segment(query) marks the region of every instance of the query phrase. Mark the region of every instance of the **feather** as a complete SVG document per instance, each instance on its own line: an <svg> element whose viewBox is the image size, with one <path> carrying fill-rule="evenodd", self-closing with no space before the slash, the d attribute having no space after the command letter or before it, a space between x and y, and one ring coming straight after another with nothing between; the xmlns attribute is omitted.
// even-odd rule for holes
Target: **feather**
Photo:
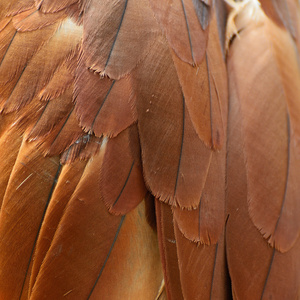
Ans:
<svg viewBox="0 0 300 300"><path fill-rule="evenodd" d="M22 13L17 15L12 19L13 21L14 26L19 32L33 31L37 30L63 20L66 16L65 12L61 12L54 14L44 14L34 8L35 9L28 10Z"/></svg>
<svg viewBox="0 0 300 300"><path fill-rule="evenodd" d="M1 148L0 157L1 162L0 169L1 174L0 187L0 212L1 210L1 206L4 196L9 179L10 175L15 163L19 150L22 140L16 127L12 127L7 129L0 138L0 150ZM1 126L3 122L1 119L0 124L1 122Z"/></svg>
<svg viewBox="0 0 300 300"><path fill-rule="evenodd" d="M204 244L209 245L217 243L222 232L225 220L224 221L225 187L225 147L221 153L214 153L212 159L198 208L192 210L182 209L178 207L173 208L174 218L174 222L187 239Z"/></svg>
<svg viewBox="0 0 300 300"><path fill-rule="evenodd" d="M217 29L215 14L213 14L213 19L210 26L209 39L206 54L206 58L198 67L194 68L183 62L172 52L172 56L177 72L180 83L185 97L186 103L192 122L197 133L203 142L208 146L215 149L221 149L224 142L224 127L223 123L225 118L226 113L221 110L221 102L224 110L227 101L226 70L221 51Z"/></svg>
<svg viewBox="0 0 300 300"><path fill-rule="evenodd" d="M53 75L55 71L62 62L70 57L72 57L77 49L78 44L81 40L81 28L71 21L68 18L61 26L55 34L36 54L25 66L20 75L13 80L14 85L8 85L11 87L8 94L2 109L8 112L13 111L27 104L33 97L37 95ZM46 60L43 58L51 55L55 56L55 60ZM32 86L28 90L28 81L30 80ZM63 39L64 43L60 43ZM42 31L40 30L36 32Z"/></svg>
<svg viewBox="0 0 300 300"><path fill-rule="evenodd" d="M80 179L85 168L86 162L76 162L75 164L64 166L61 171L56 187L54 191L45 216L44 223L48 226L42 226L41 231L39 237L37 241L37 245L34 256L34 260L33 264L30 279L29 296L32 290L37 276L41 267L44 258L51 245L54 236L62 216L67 205L70 200L73 193Z"/></svg>
<svg viewBox="0 0 300 300"><path fill-rule="evenodd" d="M113 79L119 79L132 70L145 56L151 49L159 30L153 17L149 6L146 0L135 0L131 1L125 0L120 1L114 0L107 0L103 1L91 0L90 4L85 12L83 26L84 26L83 49L87 66L98 73L105 75Z"/></svg>
<svg viewBox="0 0 300 300"><path fill-rule="evenodd" d="M199 65L205 56L205 51L207 43L208 32L207 30L203 30L197 16L192 0L174 0L170 2L155 0L151 0L150 3L156 18L158 21L171 47L180 59L193 65ZM205 11L204 25L205 29L208 16L208 11ZM198 4L203 7L205 4Z"/></svg>
<svg viewBox="0 0 300 300"><path fill-rule="evenodd" d="M100 136L104 135L110 137L115 136L132 124L136 119L131 108L130 102L132 102L131 84L129 78L123 78L117 81L106 78L102 78L97 74L85 67L82 61L77 68L75 87L75 100L76 98L75 110L78 116L80 125L87 131L94 132L96 136Z"/></svg>
<svg viewBox="0 0 300 300"><path fill-rule="evenodd" d="M58 68L47 85L42 89L38 96L42 101L45 101L54 99L60 97L65 91L67 89L71 86L74 81L75 77L74 71L76 67L73 67L73 63L75 66L77 63L77 55L76 55L70 60L65 62L60 66Z"/></svg>
<svg viewBox="0 0 300 300"><path fill-rule="evenodd" d="M21 13L34 7L34 0L10 0L12 1L1 0L0 3L0 19L3 20L1 19L5 16L12 16L16 14Z"/></svg>
<svg viewBox="0 0 300 300"><path fill-rule="evenodd" d="M117 137L108 140L106 145L103 163L101 166L99 182L99 188L101 192L101 198L108 207L110 212L116 214L126 214L139 204L146 195L146 190L143 179L140 159L138 135L136 126L132 126L121 133Z"/></svg>
<svg viewBox="0 0 300 300"><path fill-rule="evenodd" d="M77 140L67 149L62 153L61 158L61 163L64 164L69 164L73 162L78 159L81 160L88 160L99 152L101 144L102 144L102 137L100 138L90 135L83 135Z"/></svg>
<svg viewBox="0 0 300 300"><path fill-rule="evenodd" d="M291 19L290 13L288 5L287 0L261 0L261 5L268 17L272 19L277 25L286 27L289 31L294 38L296 35L295 28L293 22Z"/></svg>
<svg viewBox="0 0 300 300"><path fill-rule="evenodd" d="M226 227L226 239L227 257L233 293L236 299L243 299L247 300L258 299L296 299L299 292L299 254L300 240L298 239L295 245L287 253L281 253L269 246L267 242L256 228L251 219L248 211L247 190L248 190L242 127L242 117L239 99L236 93L237 89L235 86L236 82L229 75L230 91L229 128L227 147L228 154L227 159L227 179L226 202L229 216ZM232 76L233 72L231 61L232 57L229 56L230 62L228 71ZM232 45L231 53L235 54L235 43L240 40L235 40ZM272 202L270 202L268 207L272 207Z"/></svg>
<svg viewBox="0 0 300 300"><path fill-rule="evenodd" d="M156 198L174 205L189 208L198 206L210 163L212 151L205 146L199 138L193 127L178 80L175 68L165 42L157 42L156 51L141 64L133 75L137 99L138 125L141 144L144 176L147 185Z"/></svg>
<svg viewBox="0 0 300 300"><path fill-rule="evenodd" d="M212 246L198 245L189 240L184 237L176 225L175 226L175 234L179 264L181 282L184 299L230 299L230 292L227 287L228 281L226 274L224 242Z"/></svg>
<svg viewBox="0 0 300 300"><path fill-rule="evenodd" d="M36 140L48 134L50 134L54 127L55 127L63 121L64 121L72 109L73 108L72 101L72 89L68 89L63 95L59 97L48 102L43 102L37 101L37 104L34 106L31 105L22 111L24 117L18 119L19 127L22 123L26 123L22 126L27 127L26 139L30 140ZM33 124L28 125L29 119ZM34 112L36 116L33 115Z"/></svg>
<svg viewBox="0 0 300 300"><path fill-rule="evenodd" d="M25 284L26 279L30 274L30 269L33 251L43 218L45 210L50 199L58 170L58 158L44 159L34 147L23 140L23 142L9 180L6 190L0 216L0 266L0 275L1 281L0 298L5 299L19 299L26 289Z"/></svg>
<svg viewBox="0 0 300 300"><path fill-rule="evenodd" d="M124 297L128 299L134 299L146 294L146 299L154 299L162 279L157 246L157 240L151 228L142 217L145 211L142 203L136 210L124 217L119 217L109 214L102 201L99 201L99 188L94 183L97 177L103 156L102 149L87 165L79 182L63 213L48 250L39 269L31 294L31 299L39 299L43 297L54 299L65 297L81 299L99 298L107 299ZM132 238L132 244L128 238L129 234ZM143 287L135 290L135 286ZM140 256L135 256L137 251ZM114 288L117 283L119 288ZM57 187L56 193L60 192ZM39 242L43 239L41 235ZM81 270L75 273L74 270ZM51 220L47 218L45 222Z"/></svg>
<svg viewBox="0 0 300 300"><path fill-rule="evenodd" d="M157 227L157 232L159 244L161 259L164 273L165 281L166 292L169 299L176 300L184 299L182 294L180 276L178 262L176 241L175 236L173 224L171 207L168 205L163 203L156 199L155 204Z"/></svg>
<svg viewBox="0 0 300 300"><path fill-rule="evenodd" d="M299 140L300 90L300 77L295 49L291 38L287 31L281 29L267 19L264 14L260 14L260 27L255 24L246 28L240 35L241 40L233 44L229 60L229 69L232 74L232 80L236 81L237 96L240 101L245 149L245 158L247 162L248 197L250 215L255 225L272 246L283 252L288 251L294 244L299 236L300 223L298 218L300 206L298 202L299 187L297 181L300 175L299 153L297 144ZM247 70L247 81L238 80L244 71ZM259 44L255 52L249 50L254 41ZM247 63L243 58L247 54ZM241 24L245 21L241 19Z"/></svg>
<svg viewBox="0 0 300 300"><path fill-rule="evenodd" d="M207 1L208 0L202 1L204 0L193 0L193 4L195 8L197 16L203 30L205 30L208 26L210 21L209 16L210 18L210 10L211 0Z"/></svg>
<svg viewBox="0 0 300 300"><path fill-rule="evenodd" d="M31 32L23 33L17 33L13 35L4 55L2 58L0 65L0 83L1 87L0 102L3 109L10 96L13 92L16 85L18 84L19 80L27 66L28 62L36 52L54 33L58 25L54 24L44 28L40 30ZM14 104L18 107L20 104L18 99ZM27 93L32 93L32 89L26 89ZM27 82L26 83L25 87L28 87ZM16 52L18 54L16 57Z"/></svg>
<svg viewBox="0 0 300 300"><path fill-rule="evenodd" d="M74 4L79 2L79 0L65 0L61 1L49 0L35 0L35 4L36 6L41 12L46 13L54 13L62 10L69 7Z"/></svg>

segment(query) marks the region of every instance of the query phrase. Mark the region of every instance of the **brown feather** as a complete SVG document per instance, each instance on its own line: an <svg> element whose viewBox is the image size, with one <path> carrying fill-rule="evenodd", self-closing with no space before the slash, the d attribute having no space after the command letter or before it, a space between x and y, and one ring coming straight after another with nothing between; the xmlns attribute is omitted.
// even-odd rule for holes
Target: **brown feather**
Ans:
<svg viewBox="0 0 300 300"><path fill-rule="evenodd" d="M77 49L78 44L81 40L81 29L74 23L67 19L61 26L55 34L33 57L29 62L27 62L19 77L15 76L16 79L11 82L16 83L12 86L10 92L3 106L4 110L9 112L20 108L30 101L31 101L49 81L60 64L65 60L72 56ZM54 55L55 60L50 59L46 60L44 58ZM28 85L29 80L31 83L31 87L29 90ZM39 30L35 32L42 32ZM25 33L19 33L22 35ZM60 42L64 40L64 43Z"/></svg>
<svg viewBox="0 0 300 300"><path fill-rule="evenodd" d="M21 32L32 31L34 31L50 25L62 20L67 16L64 12L60 12L55 14L44 14L34 8L26 11L13 17L13 24L16 29Z"/></svg>
<svg viewBox="0 0 300 300"><path fill-rule="evenodd" d="M261 5L268 17L272 19L277 25L286 27L294 38L296 35L295 28L292 20L287 2L289 2L286 0L261 0Z"/></svg>
<svg viewBox="0 0 300 300"><path fill-rule="evenodd" d="M175 236L173 224L171 207L167 204L163 203L156 199L155 204L156 215L157 225L157 230L160 252L163 269L164 273L165 281L166 292L169 299L175 300L179 300L184 299L182 294L180 276L178 262L176 241Z"/></svg>
<svg viewBox="0 0 300 300"><path fill-rule="evenodd" d="M90 4L87 9L84 16L84 36L83 43L84 57L86 58L87 64L92 69L97 72L108 76L113 79L118 79L131 71L145 56L153 46L154 40L158 33L158 29L147 0L135 0L131 1L125 0L120 1L114 0L107 0L103 1L91 0Z"/></svg>
<svg viewBox="0 0 300 300"><path fill-rule="evenodd" d="M132 124L136 119L133 114L130 103L132 98L131 84L128 78L123 78L117 81L106 78L100 78L99 74L94 73L85 66L83 62L81 62L78 67L76 72L75 95L76 102L75 106L75 110L78 116L80 125L87 131L95 133L96 136L100 136L104 135L110 137L115 136Z"/></svg>
<svg viewBox="0 0 300 300"><path fill-rule="evenodd" d="M36 6L41 12L46 13L54 13L62 10L76 3L81 2L78 0L58 0L60 1L54 0L35 0L35 4Z"/></svg>
<svg viewBox="0 0 300 300"><path fill-rule="evenodd" d="M116 137L108 140L105 149L104 159L102 164L98 182L101 193L101 198L108 207L110 212L116 214L126 214L138 205L146 195L146 190L143 179L139 151L138 135L136 126L131 126Z"/></svg>
<svg viewBox="0 0 300 300"><path fill-rule="evenodd" d="M207 43L208 32L207 30L203 30L199 22L192 0L173 0L171 6L169 1L151 0L150 3L156 18L165 34L170 45L174 51L179 57L180 59L193 65L199 65L205 56L205 51Z"/></svg>
<svg viewBox="0 0 300 300"><path fill-rule="evenodd" d="M89 159L99 152L102 142L102 136L101 138L86 134L82 136L77 140L67 149L62 153L61 158L61 163L64 164L69 164L79 159L80 160L87 160Z"/></svg>
<svg viewBox="0 0 300 300"><path fill-rule="evenodd" d="M75 77L74 71L75 69L72 65L77 63L77 55L76 55L69 61L64 62L64 63L59 67L58 68L49 82L41 91L38 96L42 101L55 99L56 98L60 97L65 91L67 89L71 86L74 81Z"/></svg>
<svg viewBox="0 0 300 300"><path fill-rule="evenodd" d="M0 19L3 20L1 19L5 16L12 16L16 14L21 13L27 10L34 8L34 0L10 0L12 1L1 0L0 3Z"/></svg>
<svg viewBox="0 0 300 300"><path fill-rule="evenodd" d="M200 202L197 208L192 210L182 209L178 207L173 208L174 220L180 230L184 235L189 240L203 244L209 245L217 243L222 232L225 220L224 219L225 191L225 147L221 153L214 153L212 159L201 198Z"/></svg>
<svg viewBox="0 0 300 300"><path fill-rule="evenodd" d="M36 240L43 218L44 213L50 199L52 188L55 183L55 179L58 169L58 158L45 159L36 151L34 146L23 141L22 145L10 177L6 190L0 216L0 266L0 278L1 282L0 299L18 299L22 295L26 277L30 275L29 269Z"/></svg>
<svg viewBox="0 0 300 300"><path fill-rule="evenodd" d="M237 96L240 100L245 148L245 158L247 162L248 197L250 215L254 223L271 245L284 252L288 251L294 244L299 236L300 222L298 216L300 212L300 206L298 202L299 186L296 179L300 176L299 152L296 145L299 140L300 126L299 118L300 112L300 77L295 49L290 36L286 31L281 29L267 19L264 14L260 14L260 26L254 25L250 26L241 33L241 41L234 43L231 49L232 53L229 59L229 69L232 74L232 80L236 81ZM247 72L248 81L238 80L245 71ZM254 40L259 45L254 52L250 50ZM243 60L246 52L248 61Z"/></svg>
<svg viewBox="0 0 300 300"><path fill-rule="evenodd" d="M16 160L22 140L18 130L16 130L16 126L7 129L0 138L0 161L2 162L0 166L0 172L1 176L0 185L0 212L4 196L10 176ZM1 126L4 120L0 119Z"/></svg>
<svg viewBox="0 0 300 300"><path fill-rule="evenodd" d="M227 175L227 181L226 200L229 216L226 228L226 234L227 256L233 293L236 299L243 299L247 300L260 299L296 299L299 292L299 286L300 282L299 273L299 248L300 242L299 238L294 246L287 252L282 254L273 248L271 248L252 222L248 211L247 190L247 178L243 140L242 119L239 100L236 94L237 90L235 86L236 82L229 75L230 81L230 104L229 121ZM231 61L232 57L230 55L229 74L233 74ZM230 53L235 54L235 40ZM270 202L268 207L272 207L272 202Z"/></svg>
<svg viewBox="0 0 300 300"><path fill-rule="evenodd" d="M144 213L144 207L140 206L126 217L118 217L110 215L105 206L99 199L99 189L94 184L103 156L101 150L88 164L66 208L41 266L31 293L31 299L38 299L45 297L52 299L63 297L74 299L85 299L96 298L107 299L124 297L130 299L138 298L142 295L146 295L147 299L153 299L162 279L161 271L158 258L158 250L156 244L156 238L151 228L141 217ZM131 289L129 282L134 286L136 279L143 288L139 289ZM133 243L129 243L128 234L132 237ZM134 278L131 274L140 274ZM118 288L113 290L115 286L117 282ZM140 255L136 256L136 250ZM75 273L74 270L81 270Z"/></svg>
<svg viewBox="0 0 300 300"><path fill-rule="evenodd" d="M228 282L226 276L226 268L224 260L225 259L224 244L222 241L221 245L217 244L213 246L199 245L185 238L176 225L175 226L175 234L179 264L181 284L184 297L184 299L209 299L207 300L216 299L229 299L230 293L226 285Z"/></svg>
<svg viewBox="0 0 300 300"><path fill-rule="evenodd" d="M65 209L80 179L85 168L86 162L76 162L75 164L69 165L63 167L57 183L56 187L54 191L45 216L44 223L47 226L42 226L38 240L34 256L34 260L30 278L30 286L29 290L32 291L35 281L47 252L49 249L54 236Z"/></svg>
<svg viewBox="0 0 300 300"><path fill-rule="evenodd" d="M2 109L9 104L5 102L13 102L9 105L16 108L20 106L20 102L19 98L14 101L9 100L14 91L14 89L18 83L29 61L36 52L44 43L48 41L55 32L57 28L57 24L54 24L37 31L22 33L17 33L13 35L5 52L0 64L0 84L1 88L0 101ZM23 79L24 89L26 86L26 92L32 94L35 88L27 89L28 85L28 81L24 82ZM18 91L22 90L21 86L19 86ZM36 73L41 72L41 70L37 70ZM21 98L24 98L23 93Z"/></svg>
<svg viewBox="0 0 300 300"><path fill-rule="evenodd" d="M137 98L138 124L142 152L143 168L145 180L152 193L158 198L173 205L189 208L198 206L203 187L205 182L210 162L212 151L205 146L199 138L193 127L178 80L176 71L171 58L168 47L166 45L165 41L158 41L155 52L148 56L146 60L137 69L134 75L136 94Z"/></svg>

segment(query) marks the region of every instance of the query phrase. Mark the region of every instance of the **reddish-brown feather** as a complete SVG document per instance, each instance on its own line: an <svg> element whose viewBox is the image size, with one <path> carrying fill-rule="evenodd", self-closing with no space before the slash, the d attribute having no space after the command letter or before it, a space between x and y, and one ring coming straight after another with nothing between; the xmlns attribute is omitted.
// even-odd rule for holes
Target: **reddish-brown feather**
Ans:
<svg viewBox="0 0 300 300"><path fill-rule="evenodd" d="M110 137L115 136L132 124L137 119L133 114L130 102L133 97L130 79L126 77L119 80L111 80L107 78L100 78L99 74L87 69L83 61L79 65L76 72L75 93L75 111L78 116L80 125L87 131L93 133L97 136L105 135Z"/></svg>
<svg viewBox="0 0 300 300"><path fill-rule="evenodd" d="M88 66L97 72L108 76L113 79L119 79L136 67L136 66L152 48L159 31L147 0L134 0L130 1L126 0L119 1L115 0L108 0L102 1L92 0L85 13L83 25L84 26L83 45L84 56Z"/></svg>
<svg viewBox="0 0 300 300"><path fill-rule="evenodd" d="M220 245L218 244L213 246L199 245L185 238L176 225L175 226L175 237L179 262L180 278L184 299L194 299L203 300L219 299L221 300L226 299L230 299L230 293L227 287L228 282L226 276L226 271L224 247L223 241L220 241Z"/></svg>
<svg viewBox="0 0 300 300"><path fill-rule="evenodd" d="M62 10L71 6L76 3L83 1L81 0L39 0L35 0L35 4L36 6L41 12L46 13L54 13Z"/></svg>
<svg viewBox="0 0 300 300"><path fill-rule="evenodd" d="M59 67L58 68L49 82L40 92L38 96L42 101L55 99L56 98L60 97L65 91L67 89L73 84L75 76L75 68L73 64L77 65L77 61L78 57L76 54L71 60L65 62Z"/></svg>
<svg viewBox="0 0 300 300"><path fill-rule="evenodd" d="M9 112L18 109L26 104L39 94L40 90L47 84L60 64L73 55L78 48L78 44L81 40L81 29L71 21L67 19L59 28L57 31L41 49L33 56L29 62L27 62L20 74L14 76L14 80L11 82L15 84L10 85L9 95L3 104L3 109ZM49 57L53 55L56 59L55 60L49 59L45 60L45 57ZM32 87L28 88L28 83L30 81ZM34 31L35 32L39 32L42 30ZM18 33L22 35L26 33Z"/></svg>
<svg viewBox="0 0 300 300"><path fill-rule="evenodd" d="M47 225L42 227L39 236L34 256L34 260L30 278L30 284L29 293L31 293L33 288L44 259L51 245L54 236L65 209L72 196L85 168L86 162L76 162L75 164L69 165L63 167L57 184L54 191L45 216L44 223Z"/></svg>
<svg viewBox="0 0 300 300"><path fill-rule="evenodd" d="M208 30L203 30L198 19L192 0L177 0L167 1L151 0L150 3L156 18L165 34L167 39L175 53L179 56L180 59L193 65L199 65L205 56L208 34Z"/></svg>
<svg viewBox="0 0 300 300"><path fill-rule="evenodd" d="M155 207L157 227L157 232L159 244L161 259L164 273L166 292L169 299L180 300L184 299L182 293L180 277L178 262L176 241L175 237L172 212L170 206L156 199L155 202Z"/></svg>
<svg viewBox="0 0 300 300"><path fill-rule="evenodd" d="M198 206L208 170L212 151L204 145L197 134L192 124L180 86L175 68L166 42L162 40L157 42L156 51L151 53L144 62L137 69L134 75L137 102L138 124L142 153L143 168L145 180L152 193L158 198L173 205L189 208Z"/></svg>
<svg viewBox="0 0 300 300"><path fill-rule="evenodd" d="M233 43L229 60L229 68L232 78L235 83L236 93L241 105L243 132L243 137L245 145L245 158L247 162L248 197L250 215L254 223L271 245L284 252L288 251L294 244L299 236L300 224L298 216L300 212L300 206L298 202L299 186L296 182L300 175L300 164L298 146L300 127L299 117L300 113L300 104L298 100L300 96L300 78L295 49L291 38L288 32L278 27L262 14L260 26L252 25L243 31L240 42ZM255 52L251 51L252 41L259 42ZM239 80L247 69L247 81ZM243 60L246 52L248 59Z"/></svg>
<svg viewBox="0 0 300 300"><path fill-rule="evenodd" d="M117 217L110 214L99 197L99 188L94 184L97 179L99 170L103 157L103 151L100 151L87 165L81 178L60 220L54 236L37 275L35 283L32 288L31 299L39 299L43 297L50 299L68 298L73 299L107 299L124 297L129 299L140 298L142 294L148 299L153 299L162 280L156 238L152 230L143 218L144 210L142 205L125 217ZM55 193L59 193L59 186L57 186ZM141 288L133 288L140 284ZM129 234L132 239L127 239ZM47 218L45 222L51 220Z"/></svg>
<svg viewBox="0 0 300 300"><path fill-rule="evenodd" d="M20 136L19 132L16 127L9 128L8 126L0 138L0 161L2 162L0 165L0 172L1 176L0 185L0 210L1 212L1 207L10 176L16 160L22 140ZM0 118L1 125L4 123L4 119Z"/></svg>
<svg viewBox="0 0 300 300"><path fill-rule="evenodd" d="M1 282L0 299L17 299L21 296L25 279L30 276L29 267L35 246L35 242L48 201L58 168L58 157L54 157L50 159L45 159L35 148L35 146L28 143L24 139L9 180L1 210L0 219L0 266L1 264L0 273Z"/></svg>
<svg viewBox="0 0 300 300"><path fill-rule="evenodd" d="M65 12L61 12L54 14L45 14L34 8L26 11L13 17L13 23L15 28L19 31L23 32L30 31L34 31L50 25L63 20L66 16Z"/></svg>
<svg viewBox="0 0 300 300"><path fill-rule="evenodd" d="M126 214L138 205L146 195L146 188L143 180L139 150L138 135L136 126L131 126L116 137L108 140L105 149L104 159L100 169L98 182L101 198L108 207L110 212L116 214Z"/></svg>
<svg viewBox="0 0 300 300"><path fill-rule="evenodd" d="M258 299L296 299L299 292L299 252L300 239L298 239L293 247L286 253L281 253L275 249L269 246L267 242L255 226L249 214L247 196L248 187L247 182L247 176L245 160L245 150L243 140L243 132L241 124L243 120L240 108L240 104L236 93L237 89L231 76L229 76L230 88L230 104L229 121L227 173L227 187L226 194L227 212L229 215L226 228L226 241L228 265L232 284L232 291L236 299L243 299L247 300ZM271 200L265 212L266 217L273 204ZM234 43L239 41L237 39L233 44L231 51L232 55L235 55L235 48ZM232 76L233 73L232 64L230 62L228 70ZM232 57L228 56L230 61Z"/></svg>
<svg viewBox="0 0 300 300"><path fill-rule="evenodd" d="M213 153L209 169L204 188L202 193L200 202L197 208L192 210L183 209L179 207L173 208L174 220L180 230L186 238L192 241L207 245L216 244L218 241L223 229L225 221L224 217L225 201L225 158L226 152L224 147L221 153Z"/></svg>

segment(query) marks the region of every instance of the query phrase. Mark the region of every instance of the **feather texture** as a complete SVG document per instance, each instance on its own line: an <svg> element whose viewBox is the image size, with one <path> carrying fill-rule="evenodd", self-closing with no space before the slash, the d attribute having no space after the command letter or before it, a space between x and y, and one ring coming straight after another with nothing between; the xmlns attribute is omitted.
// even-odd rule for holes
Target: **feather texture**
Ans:
<svg viewBox="0 0 300 300"><path fill-rule="evenodd" d="M120 1L114 0L110 0L102 1L92 0L86 11L84 18L84 31L83 50L87 65L95 71L103 75L106 75L113 79L118 79L131 71L145 56L153 46L158 30L147 0L135 0L131 1L125 0Z"/></svg>
<svg viewBox="0 0 300 300"><path fill-rule="evenodd" d="M99 188L104 202L108 207L110 212L117 214L126 214L139 204L146 194L146 190L143 179L140 158L140 152L138 140L138 135L136 126L131 126L115 138L108 140L105 148L105 152L103 164L101 166L99 182Z"/></svg>
<svg viewBox="0 0 300 300"><path fill-rule="evenodd" d="M76 85L75 90L76 104L75 109L79 119L80 125L87 131L94 132L96 136L106 135L104 136L115 136L132 124L136 119L130 104L132 97L131 84L129 78L123 78L117 81L106 78L102 78L97 74L88 69L83 62L77 67L76 78ZM89 99L88 103L85 99Z"/></svg>
<svg viewBox="0 0 300 300"><path fill-rule="evenodd" d="M254 223L271 245L284 252L291 248L299 236L300 223L297 221L300 207L297 200L297 186L296 181L299 176L299 157L296 153L299 136L299 126L300 104L298 100L300 95L299 81L300 77L295 50L290 35L269 21L264 15L260 14L260 26L253 25L243 32L243 42L237 44L238 50L233 49L235 56L230 62L235 74L234 80L238 80L239 74L247 69L249 80L246 87L241 80L237 85L237 97L245 100L241 102L241 112L243 116L243 132L245 144L245 157L247 163L248 197L250 214ZM249 58L246 64L240 55L246 53L253 40L260 41L260 46ZM254 61L258 61L261 69L251 67ZM248 92L252 85L256 88L250 93ZM282 47L282 45L291 45L291 47Z"/></svg>
<svg viewBox="0 0 300 300"><path fill-rule="evenodd" d="M198 5L196 6L197 12L195 10L192 0L175 0L168 2L156 0L151 0L150 3L156 18L158 21L170 45L180 59L193 65L199 65L204 58L207 41L207 30L203 30L197 16L199 9ZM202 26L207 29L207 20L209 11L204 8L205 4L200 4L205 15Z"/></svg>

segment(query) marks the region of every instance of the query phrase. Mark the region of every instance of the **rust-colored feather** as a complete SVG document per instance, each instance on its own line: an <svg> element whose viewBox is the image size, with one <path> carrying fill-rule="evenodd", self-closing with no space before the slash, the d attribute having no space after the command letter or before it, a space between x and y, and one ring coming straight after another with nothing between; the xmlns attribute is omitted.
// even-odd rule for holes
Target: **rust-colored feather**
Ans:
<svg viewBox="0 0 300 300"><path fill-rule="evenodd" d="M199 12L198 6L194 7L193 0L179 0L167 1L151 0L150 3L156 18L158 21L170 45L180 59L193 65L196 65L200 64L204 57L207 43L207 38L208 34L207 27L207 20L209 17L209 10L204 11L205 19L199 21L197 15ZM203 3L198 5L204 7L208 4ZM206 29L202 30L202 25ZM201 21L203 21L201 26ZM197 13L195 10L196 7Z"/></svg>
<svg viewBox="0 0 300 300"><path fill-rule="evenodd" d="M267 242L255 226L249 214L247 196L248 189L243 137L243 132L241 124L243 120L240 108L240 104L236 92L237 88L231 85L235 84L229 75L230 87L230 103L229 122L227 170L227 198L226 202L229 215L226 228L226 237L227 257L233 293L237 299L243 299L247 300L258 299L267 299L271 298L278 299L291 299L296 298L299 291L299 238L296 243L289 251L284 254L269 246ZM233 71L230 62L229 69L231 75ZM270 201L268 207L272 207L273 203ZM232 44L235 49L234 43L239 41L237 40ZM231 50L235 55L235 50ZM268 209L264 212L268 213Z"/></svg>
<svg viewBox="0 0 300 300"><path fill-rule="evenodd" d="M158 236L161 259L164 272L166 291L169 299L179 300L184 299L182 293L180 277L178 262L177 249L176 242L172 217L172 212L170 206L158 200L155 201L155 206L157 225L157 232Z"/></svg>
<svg viewBox="0 0 300 300"><path fill-rule="evenodd" d="M31 291L31 299L39 299L46 296L50 299L63 297L92 299L93 298L109 299L112 297L116 299L122 295L126 298L138 298L144 294L150 299L154 298L162 280L155 235L149 225L141 217L144 213L143 205L139 206L136 210L125 217L117 217L110 214L99 197L99 190L94 183L98 175L99 166L103 158L103 151L101 151L88 163L76 188L63 213L50 246L39 269L36 279ZM135 280L144 286L147 281L147 292L143 289L128 289L130 281L132 285ZM132 244L128 239L128 233L133 239ZM132 274L136 274L137 271L140 275L134 278ZM45 222L51 221L47 214ZM119 288L112 290L117 283ZM139 257L135 255L136 251L140 253ZM60 192L57 185L56 193ZM75 273L74 270L81 270ZM39 241L42 241L42 235Z"/></svg>
<svg viewBox="0 0 300 300"><path fill-rule="evenodd" d="M63 167L56 186L53 192L52 198L45 215L44 224L47 224L47 226L42 226L37 243L30 279L30 283L29 294L31 293L37 276L39 272L45 256L51 245L54 236L62 216L67 205L80 179L85 168L86 162L77 162L76 164L68 165Z"/></svg>
<svg viewBox="0 0 300 300"><path fill-rule="evenodd" d="M291 248L299 236L300 224L298 216L300 212L300 206L297 199L299 192L299 186L296 182L300 175L299 170L300 165L298 145L300 134L300 124L299 120L300 110L300 85L300 75L297 63L297 58L292 39L287 31L278 27L258 11L260 26L255 24L246 28L241 35L242 40L233 44L232 49L232 54L229 58L229 64L232 75L232 80L236 81L237 96L240 100L243 130L243 137L245 144L245 158L247 162L248 197L250 214L254 223L271 245L284 252ZM239 80L240 75L247 70L248 81ZM260 43L252 53L250 46L255 41ZM246 63L243 58L246 52L248 57ZM241 19L241 24L245 21Z"/></svg>
<svg viewBox="0 0 300 300"><path fill-rule="evenodd" d="M34 31L50 25L62 20L67 16L62 12L54 14L44 14L34 8L33 8L15 16L13 19L13 23L15 28L19 31L23 32L30 31Z"/></svg>
<svg viewBox="0 0 300 300"><path fill-rule="evenodd" d="M228 283L228 279L226 273L224 239L220 240L220 243L212 246L199 245L185 238L176 225L174 227L179 262L180 276L184 299L205 299L209 300L214 299L230 299L230 292L227 285Z"/></svg>
<svg viewBox="0 0 300 300"><path fill-rule="evenodd" d="M29 62L25 62L26 64L18 77L15 75L13 81L14 85L10 85L11 88L8 92L9 94L3 106L4 110L9 112L20 108L32 100L49 81L60 64L65 60L72 56L77 49L78 44L81 40L81 31L79 27L67 19L60 27L50 40L33 56ZM44 58L52 55L55 55L56 60L45 60ZM32 86L29 90L27 87L30 80ZM20 35L26 34L21 31ZM37 33L41 31L33 31ZM64 40L64 44L60 42Z"/></svg>
<svg viewBox="0 0 300 300"><path fill-rule="evenodd" d="M108 76L113 79L118 79L131 71L145 56L153 46L154 42L159 30L153 16L147 0L135 0L131 1L125 0L120 1L114 0L108 0L102 1L92 0L85 13L84 18L84 29L83 50L88 66L97 72Z"/></svg>
<svg viewBox="0 0 300 300"><path fill-rule="evenodd" d="M207 245L216 244L218 241L224 226L225 221L224 217L225 201L225 146L221 153L215 153L213 154L205 184L198 207L192 210L183 209L179 207L175 207L173 210L174 214L174 220L178 227L185 237L192 241Z"/></svg>
<svg viewBox="0 0 300 300"><path fill-rule="evenodd" d="M141 64L134 75L136 87L138 119L138 125L141 143L143 167L144 174L146 182L153 194L158 198L173 205L179 205L186 208L196 207L199 203L201 194L205 181L210 162L212 151L204 145L198 136L193 126L185 103L185 99L182 93L174 65L166 43L163 40L157 44L156 51L149 55L143 64Z"/></svg>
<svg viewBox="0 0 300 300"><path fill-rule="evenodd" d="M1 281L0 298L5 299L19 299L23 293L24 286L26 278L30 276L29 268L35 246L36 241L47 205L50 199L53 187L59 167L58 158L54 157L49 160L42 157L33 145L28 144L24 139L9 180L6 190L1 210L0 219L0 265L1 263L0 273Z"/></svg>
<svg viewBox="0 0 300 300"><path fill-rule="evenodd" d="M133 114L131 106L132 98L133 98L130 80L126 77L119 80L111 80L107 78L100 78L99 74L91 71L81 62L78 67L76 72L75 95L76 102L75 106L75 110L78 116L80 125L87 131L95 133L96 136L115 136L132 124L136 118Z"/></svg>
<svg viewBox="0 0 300 300"><path fill-rule="evenodd" d="M46 13L54 13L60 11L73 5L74 4L79 2L79 0L64 0L60 1L54 0L35 0L35 4L36 6L41 12Z"/></svg>
<svg viewBox="0 0 300 300"><path fill-rule="evenodd" d="M104 202L108 207L110 212L116 214L126 214L139 204L146 195L146 190L143 179L140 158L140 153L137 130L136 126L131 126L116 137L108 140L105 149L104 159L101 168L98 182L101 193L101 196Z"/></svg>

